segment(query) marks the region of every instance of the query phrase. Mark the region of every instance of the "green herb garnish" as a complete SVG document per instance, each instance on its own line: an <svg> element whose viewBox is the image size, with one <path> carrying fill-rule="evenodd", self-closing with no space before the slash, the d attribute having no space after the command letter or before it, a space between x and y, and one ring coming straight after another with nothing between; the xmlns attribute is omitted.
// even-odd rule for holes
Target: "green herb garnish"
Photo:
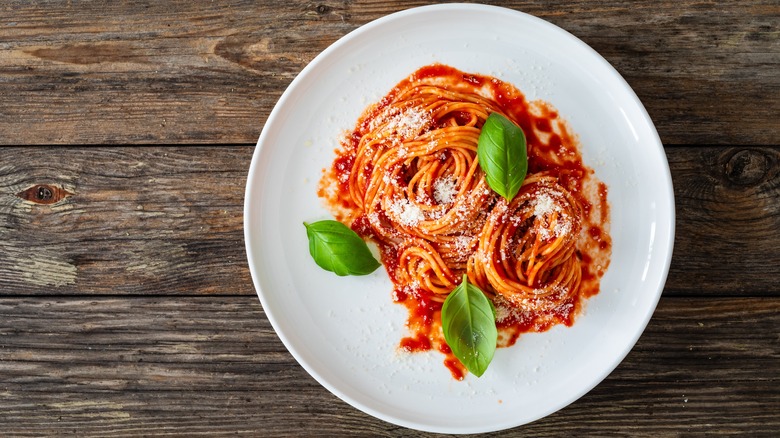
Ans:
<svg viewBox="0 0 780 438"><path fill-rule="evenodd" d="M488 184L496 193L511 201L520 189L527 172L528 165L525 135L520 127L502 115L494 112L489 115L481 130L478 142L477 155L480 166L485 173Z"/></svg>
<svg viewBox="0 0 780 438"><path fill-rule="evenodd" d="M351 275L366 275L372 273L381 265L371 253L365 241L351 229L342 223L334 220L325 220L312 223L304 222L309 242L309 251L314 260L319 266L340 276Z"/></svg>
<svg viewBox="0 0 780 438"><path fill-rule="evenodd" d="M478 377L484 373L493 358L497 343L497 333L495 309L492 303L478 287L469 283L467 276L464 274L461 282L448 296L444 302L441 313L442 327L445 339L453 353L470 372Z"/></svg>

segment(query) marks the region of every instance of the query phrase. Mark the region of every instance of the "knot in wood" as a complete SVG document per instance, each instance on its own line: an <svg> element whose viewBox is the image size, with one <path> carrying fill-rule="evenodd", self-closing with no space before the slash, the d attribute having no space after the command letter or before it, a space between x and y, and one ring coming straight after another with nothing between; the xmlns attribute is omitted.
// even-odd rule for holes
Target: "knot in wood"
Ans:
<svg viewBox="0 0 780 438"><path fill-rule="evenodd" d="M757 184L765 178L771 167L770 157L758 150L744 149L736 152L729 158L725 165L725 170L727 178L735 184L744 186Z"/></svg>
<svg viewBox="0 0 780 438"><path fill-rule="evenodd" d="M331 8L329 6L322 4L321 4L316 7L317 14L325 14L329 12L330 12Z"/></svg>
<svg viewBox="0 0 780 438"><path fill-rule="evenodd" d="M37 194L37 198L42 201L46 201L50 200L53 196L53 192L52 191L49 187L41 185L42 186L38 186Z"/></svg>
<svg viewBox="0 0 780 438"><path fill-rule="evenodd" d="M18 197L26 201L44 205L53 204L58 202L73 194L62 188L51 184L37 184L17 194Z"/></svg>

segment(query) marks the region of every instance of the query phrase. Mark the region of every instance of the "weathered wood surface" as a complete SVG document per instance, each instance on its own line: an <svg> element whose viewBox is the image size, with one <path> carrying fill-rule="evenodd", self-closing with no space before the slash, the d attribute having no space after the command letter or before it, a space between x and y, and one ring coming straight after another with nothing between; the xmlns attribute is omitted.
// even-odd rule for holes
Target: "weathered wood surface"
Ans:
<svg viewBox="0 0 780 438"><path fill-rule="evenodd" d="M253 293L244 251L242 224L243 191L253 147L57 148L2 148L0 152L0 276L3 281L0 295L145 295L155 293L191 295ZM677 206L677 229L674 255L665 293L669 296L780 296L780 147L700 147L667 147ZM73 194L54 204L43 205L23 199L18 194L42 185L61 187Z"/></svg>
<svg viewBox="0 0 780 438"><path fill-rule="evenodd" d="M271 328L254 293L244 253L242 223L244 185L254 143L277 98L302 67L333 41L368 21L422 2L281 2L219 1L34 2L13 0L0 6L0 145L59 144L67 148L0 148L0 431L7 436L221 436L429 436L377 420L345 404L315 382L292 358ZM677 233L671 270L659 307L641 339L622 364L600 385L569 407L534 423L495 436L661 436L731 434L774 437L780 428L780 129L780 7L776 1L673 2L571 1L493 2L542 17L574 33L606 57L632 85L650 113L667 148L677 203ZM83 144L117 144L125 147L84 148Z"/></svg>
<svg viewBox="0 0 780 438"><path fill-rule="evenodd" d="M243 240L242 210L246 177L253 147L189 148L64 148L0 148L0 275L4 284L0 294L193 294L251 292L252 285L247 266ZM21 198L18 194L41 185L61 188L73 194L54 204L41 204Z"/></svg>
<svg viewBox="0 0 780 438"><path fill-rule="evenodd" d="M417 5L422 2L345 1L209 1L39 2L14 0L0 6L0 134L1 144L146 143L254 143L268 114L286 86L314 56L349 31L386 14ZM771 0L701 2L696 0L631 2L619 1L555 1L545 2L516 1L494 2L547 19L584 40L615 66L641 97L666 144L701 143L773 145L780 134L780 126L773 122L780 111L780 5Z"/></svg>
<svg viewBox="0 0 780 438"><path fill-rule="evenodd" d="M238 433L268 436L311 435L429 436L385 423L353 409L322 388L297 365L276 336L254 297L201 297L121 298L46 298L0 299L1 384L0 421L6 434L35 436L59 434L129 436L152 434L186 436L197 434ZM646 332L624 362L599 386L568 408L522 428L493 434L498 437L525 434L529 436L609 435L656 436L665 434L746 433L754 436L780 430L780 396L777 391L777 330L780 326L780 301L757 298L663 298Z"/></svg>
<svg viewBox="0 0 780 438"><path fill-rule="evenodd" d="M271 328L254 293L244 255L241 220L246 169L253 147L0 148L0 343L0 424L12 425L14 434L101 434L114 435L258 432L270 435L308 434L419 435L369 417L345 404L317 384L294 362ZM780 427L778 387L780 314L780 200L780 148L730 147L676 147L666 149L675 182L678 229L672 267L662 303L638 345L611 377L579 401L555 415L507 434L520 432L535 436L560 436L560 432L647 435L688 432L768 432ZM39 205L19 195L44 184L73 193L54 204Z"/></svg>

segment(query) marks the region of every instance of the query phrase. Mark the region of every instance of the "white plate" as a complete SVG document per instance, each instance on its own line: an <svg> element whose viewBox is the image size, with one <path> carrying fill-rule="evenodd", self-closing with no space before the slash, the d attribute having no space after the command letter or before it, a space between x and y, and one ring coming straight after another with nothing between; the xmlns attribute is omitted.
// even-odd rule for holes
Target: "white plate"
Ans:
<svg viewBox="0 0 780 438"><path fill-rule="evenodd" d="M349 33L320 54L299 74L280 99L263 128L249 170L244 211L246 249L254 285L270 322L295 359L327 389L358 409L392 423L421 430L448 433L473 433L500 430L534 421L568 405L598 384L619 364L641 335L657 304L668 270L674 235L674 203L668 163L653 124L632 89L606 61L580 40L548 22L516 11L480 5L449 4L417 8L386 16ZM470 375L462 382L455 381L442 363L442 354L403 354L396 349L405 332L406 308L391 302L392 286L383 268L366 277L338 277L317 267L310 257L303 223L331 217L315 193L322 169L331 165L341 132L352 127L362 110L419 67L438 61L468 72L491 75L514 84L531 99L541 98L555 106L581 139L584 160L608 186L613 244L612 264L602 281L601 293L589 300L573 328L558 326L545 333L523 335L514 347L499 349L489 369L480 379Z"/></svg>

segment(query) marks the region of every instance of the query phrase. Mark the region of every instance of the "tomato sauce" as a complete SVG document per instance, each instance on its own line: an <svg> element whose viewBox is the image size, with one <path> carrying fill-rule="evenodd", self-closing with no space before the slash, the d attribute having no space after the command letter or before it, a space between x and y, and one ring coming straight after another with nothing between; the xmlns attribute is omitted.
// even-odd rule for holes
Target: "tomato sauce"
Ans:
<svg viewBox="0 0 780 438"><path fill-rule="evenodd" d="M538 101L529 102L519 90L510 84L488 76L465 73L445 65L435 64L423 67L398 84L378 104L368 108L358 123L354 131L345 135L332 167L326 170L324 180L336 181L338 193L334 196L326 194L322 184L318 194L329 202L331 207L355 208L349 197L348 176L354 162L354 155L349 152L356 150L363 135L370 130L371 120L381 113L397 94L415 82L432 78L455 89L490 95L500 108L523 129L526 137L529 173L548 172L558 177L559 182L575 196L582 206L584 214L581 234L577 245L582 271L580 291L561 305L543 313L516 312L497 322L500 335L499 347L510 347L525 333L545 331L558 324L572 326L581 309L583 299L598 294L600 280L608 267L612 246L609 230L608 187L595 178L593 170L584 165L578 139L555 108L546 102ZM399 262L396 249L389 243L379 241L382 261L394 285L393 298L395 302L405 306L409 313L406 325L410 335L400 340L399 349L408 352L438 351L445 356L444 363L455 379L460 380L466 376L466 369L455 357L441 334L441 303L425 291L401 284L395 276ZM366 239L374 238L369 221L363 213L352 217L351 228ZM455 113L452 117L460 124L464 124L472 117L468 114Z"/></svg>

